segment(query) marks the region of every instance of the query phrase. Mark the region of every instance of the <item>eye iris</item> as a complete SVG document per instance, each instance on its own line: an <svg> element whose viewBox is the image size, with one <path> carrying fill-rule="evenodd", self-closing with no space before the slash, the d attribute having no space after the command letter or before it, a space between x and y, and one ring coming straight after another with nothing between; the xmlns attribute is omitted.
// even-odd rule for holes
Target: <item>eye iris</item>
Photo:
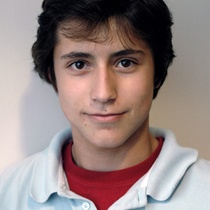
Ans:
<svg viewBox="0 0 210 210"><path fill-rule="evenodd" d="M130 65L130 61L128 60L123 60L122 62L122 66L125 67L129 67Z"/></svg>
<svg viewBox="0 0 210 210"><path fill-rule="evenodd" d="M84 62L76 62L75 65L77 69L81 69L84 68L84 64L85 66Z"/></svg>

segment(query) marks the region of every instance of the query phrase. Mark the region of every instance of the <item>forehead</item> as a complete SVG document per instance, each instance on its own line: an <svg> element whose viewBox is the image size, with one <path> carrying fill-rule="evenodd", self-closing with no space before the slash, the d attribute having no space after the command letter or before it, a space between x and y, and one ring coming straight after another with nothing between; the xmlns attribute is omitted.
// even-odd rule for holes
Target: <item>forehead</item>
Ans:
<svg viewBox="0 0 210 210"><path fill-rule="evenodd" d="M108 35L107 33L105 38L103 35L103 31L99 31L97 39L93 40L91 40L87 38L76 38L78 39L73 38L69 38L62 34L62 31L58 31L58 41L56 46L55 47L54 55L56 55L56 57L66 57L63 55L67 55L72 52L79 54L78 53L78 52L83 53L88 53L89 55L92 54L92 56L97 57L103 56L108 57L117 53L118 52L122 52L126 50L126 53L130 53L131 54L135 52L150 55L152 56L151 51L148 46L143 40L139 40L137 41L134 39L131 41L129 37L119 37L119 35L111 31Z"/></svg>
<svg viewBox="0 0 210 210"><path fill-rule="evenodd" d="M110 19L106 22L99 24L94 25L84 21L78 20L67 20L62 22L59 26L57 30L57 43L66 38L77 42L91 42L104 44L108 44L112 43L113 44L117 40L126 48L132 48L139 45L139 44L144 45L145 48L147 45L145 41L140 37L133 33L128 23L123 25L119 24L114 18Z"/></svg>

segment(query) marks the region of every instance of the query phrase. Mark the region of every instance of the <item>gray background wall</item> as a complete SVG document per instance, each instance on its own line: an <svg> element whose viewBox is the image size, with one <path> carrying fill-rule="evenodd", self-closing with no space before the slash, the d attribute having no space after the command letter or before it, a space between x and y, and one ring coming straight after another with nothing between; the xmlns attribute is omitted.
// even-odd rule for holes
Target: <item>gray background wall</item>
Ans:
<svg viewBox="0 0 210 210"><path fill-rule="evenodd" d="M34 153L46 147L54 134L68 124L60 109L56 94L48 85L39 80L38 76L32 72L32 60L30 54L30 48L35 39L36 27L37 27L36 18L40 10L42 0L10 0L6 1L0 0L0 117L0 171ZM151 126L162 127L172 129L176 134L181 145L194 147L199 150L200 156L205 158L210 159L210 90L210 0L166 0L173 13L175 24L173 28L174 36L174 45L177 57L169 71L168 77L158 97L154 102L151 114Z"/></svg>

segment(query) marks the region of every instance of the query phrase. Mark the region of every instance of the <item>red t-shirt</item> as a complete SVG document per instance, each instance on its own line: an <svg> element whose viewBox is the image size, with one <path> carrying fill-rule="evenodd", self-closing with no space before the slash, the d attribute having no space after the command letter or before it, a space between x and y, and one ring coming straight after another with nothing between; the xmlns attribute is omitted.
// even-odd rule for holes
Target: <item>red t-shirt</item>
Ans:
<svg viewBox="0 0 210 210"><path fill-rule="evenodd" d="M163 143L163 138L158 138L159 144L155 151L144 161L137 165L126 169L108 172L103 172L93 171L87 170L77 166L72 159L72 142L67 145L63 150L63 162L64 168L71 191L72 191L94 202L98 210L107 210L110 206L127 192L131 187L136 182L143 176L147 173L155 161L159 154L161 150Z"/></svg>

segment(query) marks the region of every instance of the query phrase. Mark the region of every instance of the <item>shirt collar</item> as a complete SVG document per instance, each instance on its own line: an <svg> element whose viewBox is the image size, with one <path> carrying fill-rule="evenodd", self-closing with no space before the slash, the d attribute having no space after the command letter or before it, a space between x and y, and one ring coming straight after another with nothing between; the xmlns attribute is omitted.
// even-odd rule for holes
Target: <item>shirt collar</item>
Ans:
<svg viewBox="0 0 210 210"><path fill-rule="evenodd" d="M47 201L51 194L52 194L58 191L59 185L59 171L61 171L60 166L61 168L61 152L63 145L64 144L71 139L71 131L69 128L62 131L55 135L50 144L48 148L38 154L39 158L35 166L32 175L30 193L31 197L38 202L43 203Z"/></svg>
<svg viewBox="0 0 210 210"><path fill-rule="evenodd" d="M197 160L198 156L197 151L192 149L181 147L176 143L176 139L173 133L169 130L163 129L149 128L152 135L156 137L164 137L164 143L160 154L156 161L153 165L149 172L132 187L125 195L112 205L110 210L115 209L121 209L126 206L127 209L140 208L147 205L148 200L148 196L154 200L163 201L167 200L173 193L179 183L183 177L189 167Z"/></svg>
<svg viewBox="0 0 210 210"><path fill-rule="evenodd" d="M162 136L165 140L160 154L156 161L156 162L152 169L148 178L148 185L144 188L144 192L151 197L156 200L163 201L168 199L174 191L178 184L189 167L197 160L198 156L197 151L192 149L180 147L177 143L174 135L171 131L164 129L159 129L151 128L150 131L154 136L158 137ZM47 201L51 194L59 191L59 189L62 189L62 183L64 184L65 178L64 173L61 167L61 151L64 144L72 138L71 130L68 128L57 134L55 136L52 140L48 148L39 154L39 159L36 163L32 176L30 195L38 202L43 203ZM59 183L59 179L62 171L62 177L63 182Z"/></svg>
<svg viewBox="0 0 210 210"><path fill-rule="evenodd" d="M167 200L172 194L190 166L196 162L198 158L198 153L196 150L182 147L177 144L176 139L174 135L171 131L164 129L159 129L151 128L150 131L154 136L162 136L165 140L160 154L156 161L156 162L151 172L148 183L147 190L147 194L151 196L153 199L161 201Z"/></svg>

